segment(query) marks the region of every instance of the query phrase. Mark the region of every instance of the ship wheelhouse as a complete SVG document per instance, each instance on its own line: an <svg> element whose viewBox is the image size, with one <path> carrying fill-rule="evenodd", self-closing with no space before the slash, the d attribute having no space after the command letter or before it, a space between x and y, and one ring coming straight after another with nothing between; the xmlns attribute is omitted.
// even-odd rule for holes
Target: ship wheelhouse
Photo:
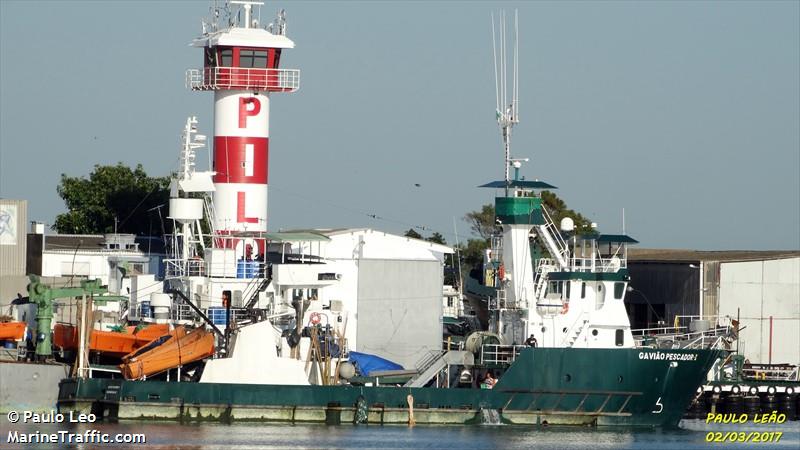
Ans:
<svg viewBox="0 0 800 450"><path fill-rule="evenodd" d="M271 33L262 28L233 28L204 34L193 42L193 46L204 47L204 63L202 69L189 69L186 74L186 85L195 90L247 90L257 92L295 92L299 87L299 70L280 68L282 49L294 48L294 43L284 35Z"/></svg>

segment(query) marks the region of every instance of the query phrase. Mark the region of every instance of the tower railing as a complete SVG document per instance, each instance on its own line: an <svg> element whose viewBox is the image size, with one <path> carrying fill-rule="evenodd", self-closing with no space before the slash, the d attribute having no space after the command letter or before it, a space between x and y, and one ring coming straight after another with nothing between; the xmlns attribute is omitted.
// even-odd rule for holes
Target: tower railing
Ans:
<svg viewBox="0 0 800 450"><path fill-rule="evenodd" d="M300 71L296 69L275 69L228 67L207 67L202 69L189 69L186 73L186 87L195 90L215 90L219 89L252 90L260 90L274 92L293 92L299 90L299 83Z"/></svg>

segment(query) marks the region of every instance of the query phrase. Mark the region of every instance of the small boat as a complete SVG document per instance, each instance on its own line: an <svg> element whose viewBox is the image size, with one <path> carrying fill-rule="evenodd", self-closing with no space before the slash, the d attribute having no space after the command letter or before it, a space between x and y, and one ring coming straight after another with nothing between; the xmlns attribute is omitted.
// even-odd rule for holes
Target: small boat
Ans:
<svg viewBox="0 0 800 450"><path fill-rule="evenodd" d="M24 337L26 328L26 322L4 322L0 324L0 341L4 340L15 341L21 340Z"/></svg>
<svg viewBox="0 0 800 450"><path fill-rule="evenodd" d="M169 332L169 324L152 324L143 328L138 328L134 326L128 326L124 332L93 330L89 340L89 350L111 356L122 357L144 346ZM79 345L79 329L72 325L59 323L55 325L53 335L53 342L55 346L65 350L76 350Z"/></svg>
<svg viewBox="0 0 800 450"><path fill-rule="evenodd" d="M127 379L139 379L190 363L210 357L214 354L214 335L202 328L192 330L186 333L184 327L177 327L171 334L169 339L149 350L123 358L124 363L119 366L123 376Z"/></svg>

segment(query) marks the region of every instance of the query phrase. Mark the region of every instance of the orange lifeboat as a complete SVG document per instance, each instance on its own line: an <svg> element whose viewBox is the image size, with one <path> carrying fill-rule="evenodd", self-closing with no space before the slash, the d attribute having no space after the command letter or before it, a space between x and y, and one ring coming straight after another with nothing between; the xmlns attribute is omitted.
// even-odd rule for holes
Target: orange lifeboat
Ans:
<svg viewBox="0 0 800 450"><path fill-rule="evenodd" d="M214 352L214 335L203 328L194 329L188 332L182 327L177 327L171 334L170 338L148 350L123 357L123 363L119 367L125 379L138 379L155 374L212 356Z"/></svg>
<svg viewBox="0 0 800 450"><path fill-rule="evenodd" d="M25 322L4 322L0 324L0 341L5 340L13 341L17 341L23 339L25 334L26 324Z"/></svg>
<svg viewBox="0 0 800 450"><path fill-rule="evenodd" d="M152 324L137 331L137 327L131 326L127 327L125 332L92 330L89 342L90 350L112 356L122 357L144 346L155 339L169 333L169 324ZM79 333L77 327L67 324L55 324L53 340L54 345L66 350L73 350L78 348Z"/></svg>

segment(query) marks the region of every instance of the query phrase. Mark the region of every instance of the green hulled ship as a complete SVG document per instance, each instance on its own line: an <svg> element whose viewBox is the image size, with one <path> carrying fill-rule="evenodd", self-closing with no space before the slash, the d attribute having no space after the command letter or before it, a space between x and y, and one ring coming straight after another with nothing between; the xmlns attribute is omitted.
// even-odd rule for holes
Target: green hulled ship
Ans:
<svg viewBox="0 0 800 450"><path fill-rule="evenodd" d="M523 348L502 374L493 389L377 386L301 386L113 380L109 379L68 379L60 384L59 409L92 412L106 418L128 420L321 422L331 424L350 423L405 424L412 420L421 424L472 424L494 421L511 424L548 425L676 426L720 352L711 350L569 349L547 348Z"/></svg>
<svg viewBox="0 0 800 450"><path fill-rule="evenodd" d="M487 294L488 329L477 331L431 355L420 355L420 362L414 370L364 371L357 377L342 336L320 321L326 311L309 312L302 301L292 302L292 311L260 313L255 310L259 292L274 284L272 277L286 267L261 267L243 292L253 286L253 301L241 300L248 314L242 322L230 316L230 290L242 277L211 273L215 269L201 266L192 253L197 241L187 233L196 216L186 213L177 247L183 252L168 263L186 270L175 275L169 287L202 318L219 334L218 345L225 349L214 358L184 367L179 348L176 366L163 370L173 381L158 380L158 374L149 374L150 379L89 378L86 370L60 384L59 409L91 412L111 420L145 419L351 423L381 423L470 424L488 422L534 425L676 426L699 387L723 351L714 348L721 340L710 331L675 338L666 349L635 340L623 303L628 287L627 246L637 241L623 234L605 235L579 227L567 216L556 225L543 202L542 191L556 188L547 183L522 179L519 174L524 159L510 156L511 129L517 122L516 73L513 69L512 101L498 98L497 115L504 143L504 179L483 185L501 193L495 198L496 226L477 281ZM197 41L206 47L207 65L231 63L217 46L251 35L248 46L256 46L263 35L266 49L278 38L264 30L251 31L247 22L244 27L210 31ZM222 293L228 309L224 335L192 301L199 293ZM238 235L229 231L214 238L207 262L252 240L254 247L268 247L270 235ZM187 162L175 184L175 206L193 201L189 194L198 195L192 167ZM223 84L196 84L202 89L223 90L241 96L239 113L246 110L249 78ZM192 127L187 125L182 161L194 161ZM153 303L155 319L169 320L170 302ZM323 268L314 273L315 286L336 282ZM321 268L319 254L303 256ZM264 69L268 87L272 69ZM239 59L245 50L233 46ZM505 82L496 91L506 93ZM243 273L251 266L241 262Z"/></svg>

